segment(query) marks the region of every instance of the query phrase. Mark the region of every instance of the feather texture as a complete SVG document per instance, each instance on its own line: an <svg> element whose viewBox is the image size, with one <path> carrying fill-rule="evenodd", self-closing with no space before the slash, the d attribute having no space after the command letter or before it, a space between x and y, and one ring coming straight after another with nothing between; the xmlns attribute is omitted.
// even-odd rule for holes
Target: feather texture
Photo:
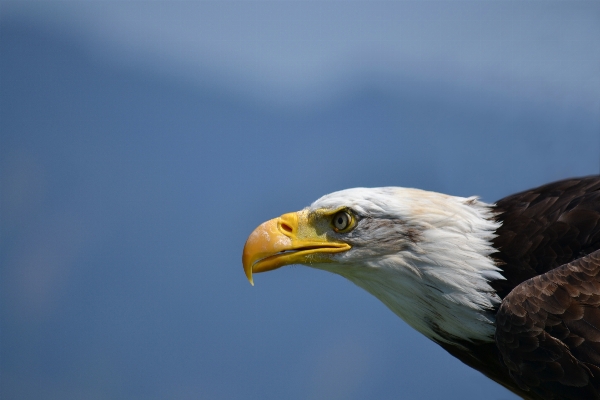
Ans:
<svg viewBox="0 0 600 400"><path fill-rule="evenodd" d="M493 241L493 245L498 251L494 256L501 266L506 280L493 282L492 285L502 299L516 286L525 280L543 273L588 254L600 248L600 176L592 176L559 181L506 197L496 203L497 217L501 224Z"/></svg>
<svg viewBox="0 0 600 400"><path fill-rule="evenodd" d="M497 315L496 341L502 358L512 377L522 389L530 391L546 399L600 399L600 250L589 255L526 281L518 286L504 299Z"/></svg>
<svg viewBox="0 0 600 400"><path fill-rule="evenodd" d="M334 255L335 263L312 266L340 274L378 298L411 326L435 341L458 344L458 340L493 341L494 327L494 314L501 301L489 284L490 279L502 279L501 271L490 256L496 250L490 245L499 224L494 218L492 207L474 198L463 198L414 189L394 188L378 188L374 189L356 188L333 193L315 201L308 210L315 212L324 209L350 208L359 216L359 222L353 232L336 237L352 245L352 250Z"/></svg>

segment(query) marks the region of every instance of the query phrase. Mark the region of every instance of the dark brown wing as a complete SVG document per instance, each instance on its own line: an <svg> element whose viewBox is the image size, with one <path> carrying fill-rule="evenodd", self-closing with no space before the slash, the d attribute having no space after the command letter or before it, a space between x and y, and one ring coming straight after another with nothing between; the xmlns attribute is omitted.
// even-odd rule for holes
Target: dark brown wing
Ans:
<svg viewBox="0 0 600 400"><path fill-rule="evenodd" d="M497 219L502 222L493 243L498 252L494 255L504 271L505 280L498 280L490 283L502 299L514 288L525 280L577 259L600 248L600 175L565 180L552 183L530 190L512 195L497 202L496 207L499 212Z"/></svg>
<svg viewBox="0 0 600 400"><path fill-rule="evenodd" d="M528 390L545 399L600 399L600 250L589 255L524 282L515 288L503 301L496 318L496 342L502 358L512 377L522 389Z"/></svg>

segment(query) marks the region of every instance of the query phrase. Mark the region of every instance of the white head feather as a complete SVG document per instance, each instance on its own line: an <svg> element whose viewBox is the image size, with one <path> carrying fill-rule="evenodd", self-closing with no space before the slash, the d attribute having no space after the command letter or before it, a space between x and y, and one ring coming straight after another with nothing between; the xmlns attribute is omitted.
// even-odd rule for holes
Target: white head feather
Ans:
<svg viewBox="0 0 600 400"><path fill-rule="evenodd" d="M500 223L494 221L492 208L475 197L463 198L414 189L388 187L384 188L357 188L340 191L322 197L310 206L308 210L349 208L359 215L360 220L356 228L344 238L353 245L352 250L334 255L332 263L313 266L342 275L378 298L406 322L429 338L439 342L454 343L457 339L491 341L495 330L492 311L501 301L489 284L489 280L504 279L490 256L495 250L490 243Z"/></svg>

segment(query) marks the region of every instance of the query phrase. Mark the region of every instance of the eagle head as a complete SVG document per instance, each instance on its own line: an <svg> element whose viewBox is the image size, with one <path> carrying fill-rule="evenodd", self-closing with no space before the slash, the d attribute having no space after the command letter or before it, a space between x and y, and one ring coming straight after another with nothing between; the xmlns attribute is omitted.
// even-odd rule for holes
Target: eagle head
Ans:
<svg viewBox="0 0 600 400"><path fill-rule="evenodd" d="M249 281L253 284L253 274L273 270L289 264L301 264L339 274L376 296L394 312L416 329L435 341L446 342L460 340L493 340L493 311L501 301L489 284L490 280L503 278L490 255L495 251L491 243L498 225L494 218L493 208L474 197L465 198L414 189L387 187L382 188L355 188L332 193L321 198L303 210L285 214L262 224L251 233L245 245L242 258L244 270Z"/></svg>

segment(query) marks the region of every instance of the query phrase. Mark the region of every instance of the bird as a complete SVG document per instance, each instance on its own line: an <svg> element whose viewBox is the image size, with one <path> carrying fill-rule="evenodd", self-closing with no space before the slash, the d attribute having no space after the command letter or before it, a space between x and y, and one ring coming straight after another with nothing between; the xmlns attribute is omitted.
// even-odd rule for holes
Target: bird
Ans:
<svg viewBox="0 0 600 400"><path fill-rule="evenodd" d="M600 175L561 180L505 197L493 204L485 203L478 197L461 197L410 188L393 187L345 189L323 196L301 211L284 214L261 224L250 234L243 249L242 262L246 276L253 286L253 274L269 271L291 264L301 264L340 275L373 295L408 324L460 360L524 399L600 399Z"/></svg>

